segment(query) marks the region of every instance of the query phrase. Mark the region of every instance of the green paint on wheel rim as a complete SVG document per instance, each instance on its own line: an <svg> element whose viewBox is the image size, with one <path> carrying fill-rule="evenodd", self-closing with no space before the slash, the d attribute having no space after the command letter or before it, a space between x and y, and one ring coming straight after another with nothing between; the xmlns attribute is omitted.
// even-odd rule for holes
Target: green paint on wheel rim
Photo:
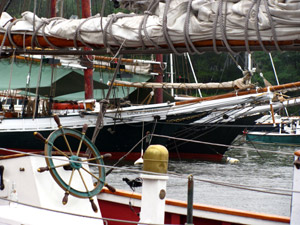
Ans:
<svg viewBox="0 0 300 225"><path fill-rule="evenodd" d="M99 175L94 174L100 179L96 181L96 186L91 190L85 191L80 191L75 189L70 186L62 179L57 170L53 161L52 156L52 152L56 150L53 149L53 145L55 145L55 140L63 135L63 132L67 137L72 136L80 141L82 138L84 146L87 146L92 153L92 158L96 158L95 161L97 164L104 165L103 160L97 148L91 140L80 132L76 130L67 128L63 128L64 132L60 129L57 130L51 133L47 140L48 140L48 144L46 144L45 149L46 160L47 164L50 169L51 175L61 188L68 192L72 195L81 198L89 198L99 194L103 187L105 182L105 167L98 167ZM89 169L83 164L83 158L78 156L74 153L75 154L69 157L70 163L71 168L77 170L83 170L82 167Z"/></svg>

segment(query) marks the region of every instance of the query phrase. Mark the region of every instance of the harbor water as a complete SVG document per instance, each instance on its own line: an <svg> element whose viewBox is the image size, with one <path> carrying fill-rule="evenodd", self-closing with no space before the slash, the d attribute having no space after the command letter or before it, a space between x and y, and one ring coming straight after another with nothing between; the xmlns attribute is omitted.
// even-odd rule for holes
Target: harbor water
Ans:
<svg viewBox="0 0 300 225"><path fill-rule="evenodd" d="M285 216L290 216L291 191L292 187L293 171L293 152L298 148L292 147L269 145L256 145L253 149L253 145L242 143L242 148L233 148L227 151L226 155L239 160L239 163L235 164L208 162L193 160L178 160L169 162L169 178L167 186L167 198L185 201L187 200L187 177L192 174L194 178L194 203L230 208L260 213L264 213ZM116 188L133 192L127 184L121 179L125 177L130 179L134 179L138 177L139 173L134 172L121 169L115 169L111 174L107 176L107 182ZM136 166L131 162L122 162L122 168L137 170L141 170L141 166ZM135 189L135 193L141 193L141 187Z"/></svg>

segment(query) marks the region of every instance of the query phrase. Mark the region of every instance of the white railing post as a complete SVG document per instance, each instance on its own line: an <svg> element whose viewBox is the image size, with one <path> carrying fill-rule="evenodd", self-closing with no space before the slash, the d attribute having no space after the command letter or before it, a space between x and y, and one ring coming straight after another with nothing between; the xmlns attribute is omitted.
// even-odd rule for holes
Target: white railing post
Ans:
<svg viewBox="0 0 300 225"><path fill-rule="evenodd" d="M155 175L149 174L141 174L141 178L143 179L142 192L142 201L141 206L140 219L139 223L144 224L150 223L159 224L164 224L165 209L166 189L166 185L168 177L166 174L168 167L168 150L164 146L160 145L150 145L145 152L144 157L144 161L143 170L149 172L160 173Z"/></svg>
<svg viewBox="0 0 300 225"><path fill-rule="evenodd" d="M296 225L300 223L300 150L295 152L294 170L293 177L293 190L291 206L291 219L290 224L292 225Z"/></svg>

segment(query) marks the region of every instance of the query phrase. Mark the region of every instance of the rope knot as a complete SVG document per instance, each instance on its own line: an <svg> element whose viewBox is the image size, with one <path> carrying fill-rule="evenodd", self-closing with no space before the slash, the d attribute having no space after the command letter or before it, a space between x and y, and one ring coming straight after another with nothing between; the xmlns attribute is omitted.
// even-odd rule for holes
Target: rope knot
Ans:
<svg viewBox="0 0 300 225"><path fill-rule="evenodd" d="M41 18L41 21L43 25L49 25L50 21L49 20L45 18Z"/></svg>
<svg viewBox="0 0 300 225"><path fill-rule="evenodd" d="M118 16L114 14L112 16L112 20L111 18L112 22L116 22L118 20Z"/></svg>

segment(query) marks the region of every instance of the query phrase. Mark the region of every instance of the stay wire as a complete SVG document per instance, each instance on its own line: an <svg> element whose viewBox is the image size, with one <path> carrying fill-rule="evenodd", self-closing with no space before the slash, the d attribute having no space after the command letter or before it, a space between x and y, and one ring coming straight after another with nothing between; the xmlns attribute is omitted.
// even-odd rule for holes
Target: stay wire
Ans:
<svg viewBox="0 0 300 225"><path fill-rule="evenodd" d="M39 88L41 84L42 71L43 63L43 57L45 56L41 55L39 71L37 82L35 96L35 100L33 115L33 119L35 119L37 115L39 108L38 110L39 106Z"/></svg>
<svg viewBox="0 0 300 225"><path fill-rule="evenodd" d="M107 105L109 100L109 98L113 85L113 84L115 80L120 67L122 55L119 55L117 64L116 68L114 72L114 75L112 79L111 84L107 93L106 98L100 101L100 111L97 118L96 125L92 138L92 142L95 143L97 137L100 131L104 125L104 123L103 119L106 112Z"/></svg>

